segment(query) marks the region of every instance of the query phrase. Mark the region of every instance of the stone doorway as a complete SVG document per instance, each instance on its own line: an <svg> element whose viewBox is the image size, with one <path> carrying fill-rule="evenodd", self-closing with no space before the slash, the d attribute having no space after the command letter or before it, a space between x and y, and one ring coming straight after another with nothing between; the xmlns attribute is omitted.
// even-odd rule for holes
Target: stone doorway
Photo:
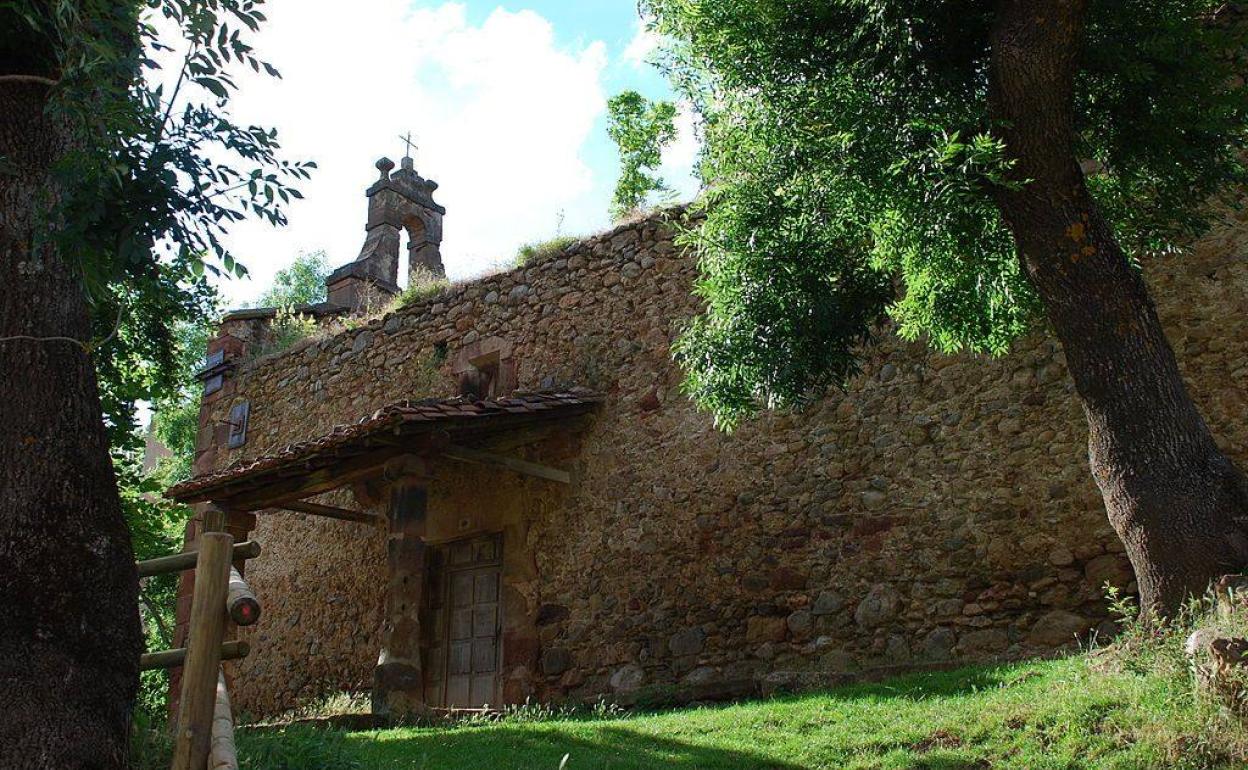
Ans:
<svg viewBox="0 0 1248 770"><path fill-rule="evenodd" d="M435 548L430 565L429 622L425 625L430 631L425 701L431 706L449 708L480 708L501 703L499 688L502 617L500 596L502 572L502 534L493 534L452 542Z"/></svg>

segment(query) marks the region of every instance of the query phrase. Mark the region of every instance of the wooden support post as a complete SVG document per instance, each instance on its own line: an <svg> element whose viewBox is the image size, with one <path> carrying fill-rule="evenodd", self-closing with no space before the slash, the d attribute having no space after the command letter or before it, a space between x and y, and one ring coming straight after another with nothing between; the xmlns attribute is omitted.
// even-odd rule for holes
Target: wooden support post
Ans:
<svg viewBox="0 0 1248 770"><path fill-rule="evenodd" d="M199 557L196 568L186 655L182 671L180 700L172 768L176 770L203 770L208 760L217 675L220 664L220 650L226 622L225 604L233 539L228 533L208 531L199 537Z"/></svg>
<svg viewBox="0 0 1248 770"><path fill-rule="evenodd" d="M389 717L422 716L427 712L424 696L424 679L420 656L421 632L419 615L424 587L426 550L424 540L427 506L426 477L406 474L392 483L390 490L388 557L388 577L380 653L374 676L372 711L375 715Z"/></svg>
<svg viewBox="0 0 1248 770"><path fill-rule="evenodd" d="M257 599L236 568L231 566L229 573L229 580L226 603L227 612L237 626L249 626L258 621L261 613L261 607Z"/></svg>
<svg viewBox="0 0 1248 770"><path fill-rule="evenodd" d="M212 504L204 505L201 512L201 516L204 532L219 532L224 531L226 522L226 515L224 510L217 506Z"/></svg>
<svg viewBox="0 0 1248 770"><path fill-rule="evenodd" d="M223 671L218 668L218 673L211 734L211 743L208 770L239 770L234 737L232 711Z"/></svg>

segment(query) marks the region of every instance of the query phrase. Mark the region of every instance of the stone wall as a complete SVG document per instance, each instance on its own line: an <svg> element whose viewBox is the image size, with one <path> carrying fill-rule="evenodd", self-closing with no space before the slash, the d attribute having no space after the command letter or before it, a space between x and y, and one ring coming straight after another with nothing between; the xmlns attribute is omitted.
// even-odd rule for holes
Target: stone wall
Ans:
<svg viewBox="0 0 1248 770"><path fill-rule="evenodd" d="M319 434L398 399L457 393L456 367L485 348L505 352L520 388L578 384L606 393L608 402L583 428L526 450L531 458L573 468L577 481L569 488L464 466L441 467L431 493L431 533L435 538L503 530L509 616L522 618L504 639L507 699L715 694L817 684L894 669L1044 653L1092 629L1109 630L1101 587L1106 581L1131 589L1132 575L1086 467L1085 425L1056 343L1042 334L1023 340L1002 360L942 355L886 335L846 394L834 394L800 413L766 415L725 436L680 394L669 345L697 303L688 293L696 266L672 241L672 231L655 217L576 243L556 258L465 284L366 325L239 366L224 397L206 403L202 423L209 434L239 398L251 401L248 442L236 451L204 446L200 471ZM237 669L236 700L245 712L268 714L330 689L366 686L376 661L385 558L384 533L359 524L264 512L253 535L266 549L248 572L266 613L258 626L243 631L254 651ZM1206 237L1191 257L1149 263L1149 278L1191 388L1224 448L1248 467L1248 339L1243 310L1248 307L1247 233L1237 228Z"/></svg>

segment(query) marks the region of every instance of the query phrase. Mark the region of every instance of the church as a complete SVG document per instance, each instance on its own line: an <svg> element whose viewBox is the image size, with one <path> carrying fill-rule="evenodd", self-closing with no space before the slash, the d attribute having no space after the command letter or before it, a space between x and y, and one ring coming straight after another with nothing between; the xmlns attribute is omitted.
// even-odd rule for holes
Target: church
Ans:
<svg viewBox="0 0 1248 770"><path fill-rule="evenodd" d="M193 478L170 489L167 496L196 506L186 542L192 548L203 512L221 510L234 538L259 542L264 552L246 564L247 580L265 608L259 624L231 631L250 645L248 657L226 664L237 709L254 717L273 715L337 691L368 692L377 715L394 717L531 702L656 703L758 695L985 661L1040 655L1114 632L1104 588L1134 589L1132 571L1088 471L1085 424L1056 341L1040 333L1024 339L1005 357L946 356L882 330L859 378L801 411L766 413L726 434L684 396L670 346L697 309L697 258L679 237L699 220L683 207L659 211L508 270L420 295L400 294L399 269L415 284L444 274L441 249L444 208L433 200L437 187L406 159L377 161L378 179L368 188L364 244L357 259L329 275L326 302L304 308L322 331L281 350L273 349L275 308L236 311L225 316L207 354ZM1248 297L1248 231L1233 228L1208 234L1188 257L1150 263L1148 279L1193 395L1231 459L1248 466L1248 341L1235 331ZM192 579L186 574L179 606L179 635L184 634Z"/></svg>

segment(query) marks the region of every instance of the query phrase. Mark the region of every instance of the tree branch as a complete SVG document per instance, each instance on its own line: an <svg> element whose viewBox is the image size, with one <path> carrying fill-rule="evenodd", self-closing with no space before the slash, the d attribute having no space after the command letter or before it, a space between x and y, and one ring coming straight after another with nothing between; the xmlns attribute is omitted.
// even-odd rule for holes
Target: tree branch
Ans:
<svg viewBox="0 0 1248 770"><path fill-rule="evenodd" d="M167 647L171 647L173 643L173 639L161 615L160 609L156 606L145 590L140 589L139 594L139 598L146 607L157 626L158 631L163 643Z"/></svg>
<svg viewBox="0 0 1248 770"><path fill-rule="evenodd" d="M10 75L0 75L0 83L32 83L43 84L52 87L59 85L60 81L38 75L20 74L14 74Z"/></svg>
<svg viewBox="0 0 1248 770"><path fill-rule="evenodd" d="M22 335L15 335L11 336L0 337L0 342L14 341L19 340L42 341L63 341L72 343L80 347L89 354L90 350L89 344L75 338L62 336L44 336Z"/></svg>
<svg viewBox="0 0 1248 770"><path fill-rule="evenodd" d="M17 335L0 337L0 343L8 341L24 340L39 341L62 341L74 343L79 346L89 355L112 339L118 332L124 311L124 305L119 310L113 329L104 339L93 343L87 343L72 337L60 336L45 336Z"/></svg>

